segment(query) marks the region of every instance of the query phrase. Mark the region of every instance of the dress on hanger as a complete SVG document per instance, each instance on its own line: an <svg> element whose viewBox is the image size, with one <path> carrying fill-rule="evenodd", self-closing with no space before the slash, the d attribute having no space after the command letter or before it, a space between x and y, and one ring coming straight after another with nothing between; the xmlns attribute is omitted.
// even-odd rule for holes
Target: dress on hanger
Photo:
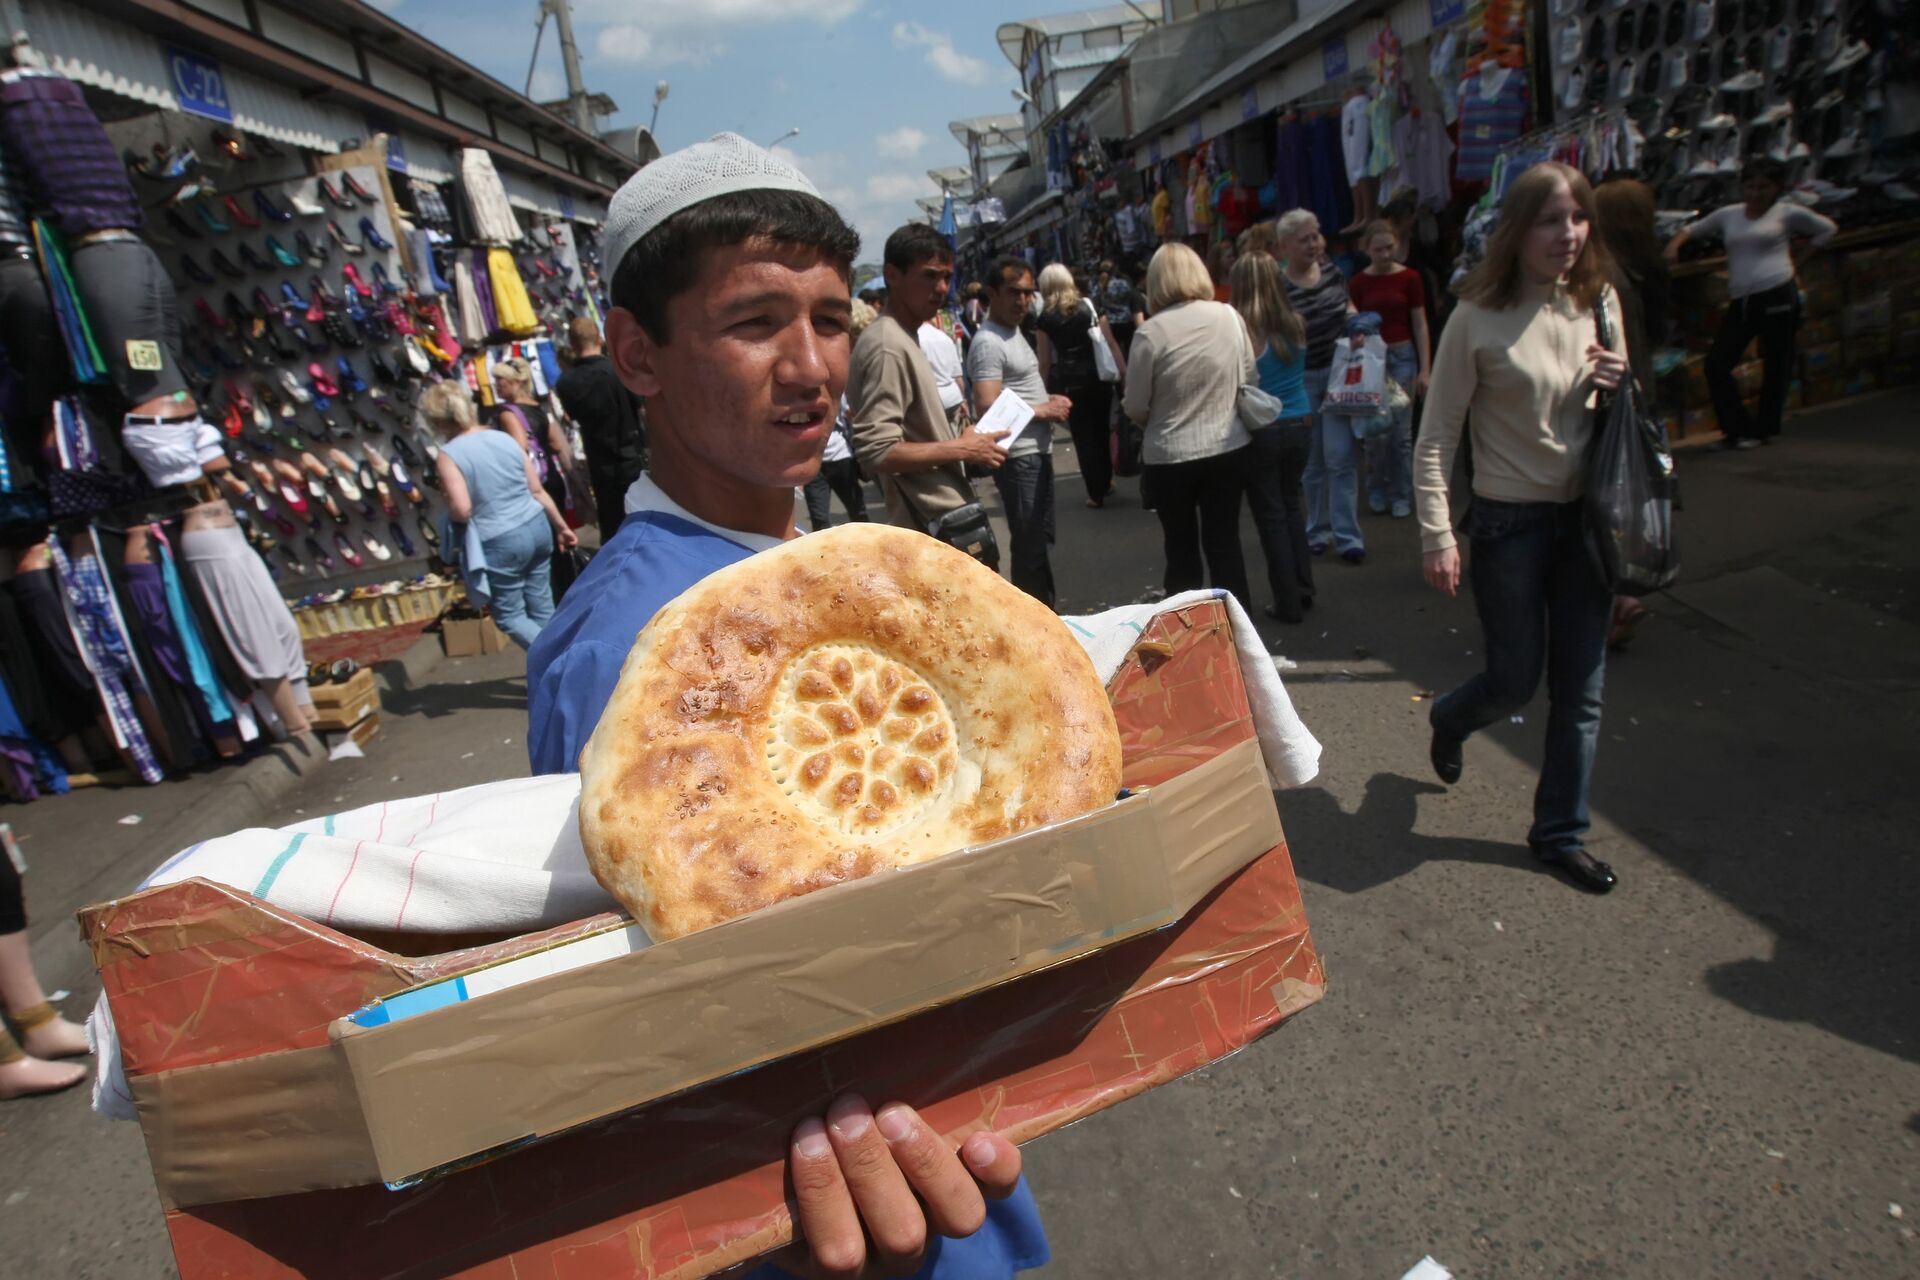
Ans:
<svg viewBox="0 0 1920 1280"><path fill-rule="evenodd" d="M1469 77L1462 83L1462 97L1459 156L1455 175L1457 182L1484 182L1492 176L1494 161L1501 149L1523 132L1527 106L1525 79L1518 71L1489 62L1475 75Z"/></svg>

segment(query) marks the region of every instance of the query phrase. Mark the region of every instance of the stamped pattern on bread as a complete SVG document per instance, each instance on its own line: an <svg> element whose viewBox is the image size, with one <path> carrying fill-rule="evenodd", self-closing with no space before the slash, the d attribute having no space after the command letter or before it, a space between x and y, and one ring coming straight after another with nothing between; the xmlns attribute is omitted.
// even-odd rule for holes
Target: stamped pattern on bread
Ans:
<svg viewBox="0 0 1920 1280"><path fill-rule="evenodd" d="M773 700L767 755L776 780L796 807L836 831L870 838L906 824L933 808L959 771L958 735L943 698L909 666L865 645L829 644L812 647L793 662Z"/></svg>

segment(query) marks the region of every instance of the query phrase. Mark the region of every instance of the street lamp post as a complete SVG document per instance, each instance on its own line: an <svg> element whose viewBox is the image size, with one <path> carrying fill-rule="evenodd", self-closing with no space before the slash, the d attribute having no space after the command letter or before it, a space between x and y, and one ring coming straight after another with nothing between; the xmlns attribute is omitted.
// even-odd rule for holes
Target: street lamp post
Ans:
<svg viewBox="0 0 1920 1280"><path fill-rule="evenodd" d="M654 135L660 107L668 96L670 85L664 78L657 83L653 97L653 106L648 131L650 135Z"/></svg>
<svg viewBox="0 0 1920 1280"><path fill-rule="evenodd" d="M796 136L801 133L801 129L797 126L789 129L783 134L768 145L769 150L777 147L788 139Z"/></svg>

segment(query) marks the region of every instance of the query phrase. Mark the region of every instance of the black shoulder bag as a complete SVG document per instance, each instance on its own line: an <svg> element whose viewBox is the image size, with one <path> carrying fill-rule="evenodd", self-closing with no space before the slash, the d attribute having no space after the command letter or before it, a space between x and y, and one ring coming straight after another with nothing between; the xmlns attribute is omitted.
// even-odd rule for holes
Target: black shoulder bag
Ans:
<svg viewBox="0 0 1920 1280"><path fill-rule="evenodd" d="M984 506L975 498L931 521L927 520L901 477L895 476L894 482L919 527L932 537L963 552L997 573L999 566L997 540Z"/></svg>
<svg viewBox="0 0 1920 1280"><path fill-rule="evenodd" d="M1673 457L1663 424L1646 412L1639 384L1629 373L1614 393L1602 393L1596 409L1595 431L1585 462L1584 524L1586 547L1597 572L1613 594L1638 597L1669 587L1677 578L1680 567L1672 522L1678 496ZM1601 345L1614 347L1606 293L1595 304L1595 322Z"/></svg>

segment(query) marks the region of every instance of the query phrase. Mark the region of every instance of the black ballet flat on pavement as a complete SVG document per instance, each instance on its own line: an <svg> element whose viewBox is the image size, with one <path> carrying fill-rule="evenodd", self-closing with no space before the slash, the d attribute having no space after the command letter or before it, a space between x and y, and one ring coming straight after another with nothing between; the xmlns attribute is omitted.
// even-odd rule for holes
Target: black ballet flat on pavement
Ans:
<svg viewBox="0 0 1920 1280"><path fill-rule="evenodd" d="M1436 774L1442 782L1450 786L1458 782L1463 772L1463 740L1449 736L1436 729L1433 733L1430 748L1430 760Z"/></svg>
<svg viewBox="0 0 1920 1280"><path fill-rule="evenodd" d="M1537 857L1562 871L1577 886L1596 894L1607 894L1617 886L1618 879L1610 865L1595 858L1582 848L1553 854L1536 848L1534 852Z"/></svg>

